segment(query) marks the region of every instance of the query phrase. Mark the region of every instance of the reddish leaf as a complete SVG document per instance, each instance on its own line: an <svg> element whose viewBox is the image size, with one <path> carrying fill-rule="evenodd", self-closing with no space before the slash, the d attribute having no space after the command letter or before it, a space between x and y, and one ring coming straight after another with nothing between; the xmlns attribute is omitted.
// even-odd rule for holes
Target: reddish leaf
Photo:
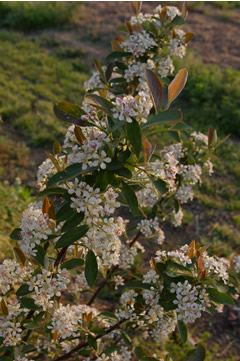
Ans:
<svg viewBox="0 0 240 361"><path fill-rule="evenodd" d="M61 147L59 143L60 142L55 141L53 145L53 152L55 155L61 152Z"/></svg>
<svg viewBox="0 0 240 361"><path fill-rule="evenodd" d="M22 265L24 266L26 261L26 257L22 250L18 247L14 247L13 249L13 253L16 260L18 262Z"/></svg>
<svg viewBox="0 0 240 361"><path fill-rule="evenodd" d="M192 41L192 39L194 36L194 34L190 32L186 32L188 33L185 33L184 38L185 36L185 44L189 42L191 39Z"/></svg>
<svg viewBox="0 0 240 361"><path fill-rule="evenodd" d="M126 20L126 26L130 35L132 35L133 31L133 30L132 26L130 22Z"/></svg>
<svg viewBox="0 0 240 361"><path fill-rule="evenodd" d="M44 201L43 202L42 209L42 213L44 214L48 214L48 209L50 208L51 204L48 198L49 197L45 197Z"/></svg>
<svg viewBox="0 0 240 361"><path fill-rule="evenodd" d="M147 162L149 160L152 150L152 146L151 144L146 137L143 137L143 154L145 162Z"/></svg>
<svg viewBox="0 0 240 361"><path fill-rule="evenodd" d="M74 133L76 138L78 141L80 145L82 145L85 139L86 139L80 127L76 125L74 129Z"/></svg>
<svg viewBox="0 0 240 361"><path fill-rule="evenodd" d="M180 94L184 87L187 81L188 74L188 70L186 68L182 68L177 74L168 87L168 100L169 106L175 98Z"/></svg>
<svg viewBox="0 0 240 361"><path fill-rule="evenodd" d="M156 113L158 113L163 103L163 88L161 83L158 77L152 70L148 69L145 70L145 71L147 82L151 92L151 96L155 109Z"/></svg>
<svg viewBox="0 0 240 361"><path fill-rule="evenodd" d="M142 1L133 1L132 3L133 9L136 15L138 16L141 10L142 6Z"/></svg>
<svg viewBox="0 0 240 361"><path fill-rule="evenodd" d="M185 21L187 17L187 15L188 15L186 2L184 1L182 5L182 17Z"/></svg>
<svg viewBox="0 0 240 361"><path fill-rule="evenodd" d="M112 51L115 52L121 52L123 51L120 45L119 41L115 40L113 40L111 41Z"/></svg>
<svg viewBox="0 0 240 361"><path fill-rule="evenodd" d="M1 304L1 310L3 315L8 316L9 314L8 307L4 299L2 297Z"/></svg>

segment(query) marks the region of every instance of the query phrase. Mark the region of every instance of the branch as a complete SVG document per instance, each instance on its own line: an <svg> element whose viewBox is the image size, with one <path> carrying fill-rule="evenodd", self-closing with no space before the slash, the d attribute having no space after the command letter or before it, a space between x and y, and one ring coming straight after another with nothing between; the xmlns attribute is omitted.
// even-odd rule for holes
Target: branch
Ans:
<svg viewBox="0 0 240 361"><path fill-rule="evenodd" d="M63 247L60 252L59 252L56 260L54 264L54 266L56 269L63 260L66 254L68 247L68 246L64 247Z"/></svg>
<svg viewBox="0 0 240 361"><path fill-rule="evenodd" d="M84 347L88 345L88 342L84 341L79 344L74 348L67 353L55 359L54 361L60 361L68 359L73 354ZM95 338L95 340L97 340L110 333L117 328L124 322L127 320L125 319L123 319L105 331L104 335L97 335Z"/></svg>

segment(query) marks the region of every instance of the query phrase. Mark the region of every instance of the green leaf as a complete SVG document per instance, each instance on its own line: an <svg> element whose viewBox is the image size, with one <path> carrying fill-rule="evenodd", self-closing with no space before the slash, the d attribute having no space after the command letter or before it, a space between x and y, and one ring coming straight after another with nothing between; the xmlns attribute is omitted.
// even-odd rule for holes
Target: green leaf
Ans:
<svg viewBox="0 0 240 361"><path fill-rule="evenodd" d="M53 195L58 194L62 194L66 193L67 190L65 188L57 187L50 187L48 188L47 188L40 192L38 194L39 197L44 196L48 194L52 194Z"/></svg>
<svg viewBox="0 0 240 361"><path fill-rule="evenodd" d="M68 260L61 265L62 270L64 268L65 268L69 270L74 268L79 267L84 265L84 260L79 258L75 258Z"/></svg>
<svg viewBox="0 0 240 361"><path fill-rule="evenodd" d="M127 345L131 347L132 346L132 342L130 341L132 341L130 337L127 333L128 332L122 331L121 334L123 339L126 344Z"/></svg>
<svg viewBox="0 0 240 361"><path fill-rule="evenodd" d="M170 263L169 263L165 271L165 272L169 277L173 277L173 278L177 277L182 276L192 277L192 272L187 268L179 264L172 262Z"/></svg>
<svg viewBox="0 0 240 361"><path fill-rule="evenodd" d="M136 215L138 211L138 201L134 191L133 190L129 185L124 182L122 182L122 192L125 199L128 204L133 215Z"/></svg>
<svg viewBox="0 0 240 361"><path fill-rule="evenodd" d="M167 183L161 179L159 179L153 182L153 183L156 188L161 196L162 195L163 195L167 193L168 192Z"/></svg>
<svg viewBox="0 0 240 361"><path fill-rule="evenodd" d="M81 239L87 232L89 228L87 225L82 225L78 227L77 228L71 229L66 232L61 236L57 242L55 247L56 249L66 247Z"/></svg>
<svg viewBox="0 0 240 361"><path fill-rule="evenodd" d="M32 292L33 291L29 291L29 286L26 284L24 284L20 286L16 292L16 294L19 298L19 296L24 296Z"/></svg>
<svg viewBox="0 0 240 361"><path fill-rule="evenodd" d="M142 137L140 128L138 122L134 119L133 118L132 123L128 123L126 124L127 130L127 137L129 141L132 146L134 151L138 158L142 147Z"/></svg>
<svg viewBox="0 0 240 361"><path fill-rule="evenodd" d="M185 23L184 19L180 16L179 15L175 16L175 17L172 22L173 25L184 25Z"/></svg>
<svg viewBox="0 0 240 361"><path fill-rule="evenodd" d="M132 54L131 52L113 52L109 54L106 58L106 60L112 60L121 58L125 57L129 57L133 55Z"/></svg>
<svg viewBox="0 0 240 361"><path fill-rule="evenodd" d="M107 312L103 312L99 314L100 317L109 319L118 321L119 320L115 314L111 312L105 311Z"/></svg>
<svg viewBox="0 0 240 361"><path fill-rule="evenodd" d="M84 213L82 212L78 213L73 214L71 218L67 220L66 221L63 226L61 230L63 231L61 232L65 232L73 228L74 228L80 224L84 218Z"/></svg>
<svg viewBox="0 0 240 361"><path fill-rule="evenodd" d="M216 303L220 304L231 305L235 305L235 303L233 299L228 295L224 293L222 293L213 288L207 288L207 291L211 300Z"/></svg>
<svg viewBox="0 0 240 361"><path fill-rule="evenodd" d="M85 264L85 276L88 284L91 288L93 286L96 280L98 271L98 266L97 262L96 257L92 250L89 250L86 257Z"/></svg>
<svg viewBox="0 0 240 361"><path fill-rule="evenodd" d="M144 357L139 360L141 361L159 361L155 358L151 357Z"/></svg>
<svg viewBox="0 0 240 361"><path fill-rule="evenodd" d="M24 308L26 308L32 310L38 310L42 307L39 307L39 306L35 304L34 300L35 299L31 298L24 297L20 299L21 306Z"/></svg>
<svg viewBox="0 0 240 361"><path fill-rule="evenodd" d="M59 222L63 222L61 221L67 220L71 217L75 215L76 215L76 211L71 207L70 208L70 203L64 203L60 206L62 207L57 211L56 216L56 220Z"/></svg>
<svg viewBox="0 0 240 361"><path fill-rule="evenodd" d="M109 356L110 355L114 352L119 351L120 351L120 347L118 346L111 346L109 347L103 351L104 354Z"/></svg>
<svg viewBox="0 0 240 361"><path fill-rule="evenodd" d="M206 354L205 348L200 344L198 344L196 349L195 349L191 355L187 360L188 361L204 361Z"/></svg>
<svg viewBox="0 0 240 361"><path fill-rule="evenodd" d="M16 228L11 232L10 237L12 240L17 240L17 241L21 239L21 228Z"/></svg>
<svg viewBox="0 0 240 361"><path fill-rule="evenodd" d="M94 106L100 107L104 109L105 112L111 116L112 114L111 109L114 107L112 103L106 99L102 97L95 94L90 94L89 96L88 94L86 98L85 96L85 101Z"/></svg>
<svg viewBox="0 0 240 361"><path fill-rule="evenodd" d="M144 357L147 357L146 352L141 346L137 346L134 350L134 352L136 355L138 359L140 359Z"/></svg>
<svg viewBox="0 0 240 361"><path fill-rule="evenodd" d="M170 109L163 112L158 113L157 115L151 116L147 123L145 123L140 127L143 129L147 128L150 126L152 126L160 123L173 122L177 121L181 119L182 115L180 111L175 109Z"/></svg>
<svg viewBox="0 0 240 361"><path fill-rule="evenodd" d="M136 280L137 281L133 280L135 281L130 281L126 283L126 287L129 288L137 288L146 289L150 290L153 285L149 283L144 283L140 281Z"/></svg>
<svg viewBox="0 0 240 361"><path fill-rule="evenodd" d="M45 267L45 257L46 253L44 249L40 245L36 245L38 246L35 246L35 250L37 250L37 252L35 256L32 256L32 258L36 260L40 266Z"/></svg>
<svg viewBox="0 0 240 361"><path fill-rule="evenodd" d="M66 101L61 101L63 102L56 103L54 106L54 112L57 117L62 120L75 124L82 126L88 126L92 124L80 118L84 115L87 113L84 110L77 105L70 103Z"/></svg>
<svg viewBox="0 0 240 361"><path fill-rule="evenodd" d="M97 348L97 343L96 338L91 335L88 335L88 344L93 347L94 350L97 350L98 346Z"/></svg>
<svg viewBox="0 0 240 361"><path fill-rule="evenodd" d="M188 331L186 326L182 320L178 320L178 329L180 333L182 343L185 343L187 341L188 335Z"/></svg>

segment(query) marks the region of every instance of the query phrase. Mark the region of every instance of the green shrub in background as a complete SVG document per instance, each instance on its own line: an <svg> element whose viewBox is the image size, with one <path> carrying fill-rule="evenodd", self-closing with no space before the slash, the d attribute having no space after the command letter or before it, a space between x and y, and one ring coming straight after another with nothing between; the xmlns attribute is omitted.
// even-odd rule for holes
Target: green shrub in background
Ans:
<svg viewBox="0 0 240 361"><path fill-rule="evenodd" d="M230 68L226 69L222 69L216 65L203 64L200 58L195 56L193 53L189 53L186 60L187 66L190 75L186 84L185 91L181 96L179 102L184 102L184 120L190 124L196 124L204 131L206 131L210 124L217 129L218 133L225 135L229 133L240 136L239 118L240 120L240 72ZM180 69L182 65L182 61L179 61L177 65ZM195 111L198 109L202 111Z"/></svg>
<svg viewBox="0 0 240 361"><path fill-rule="evenodd" d="M28 2L24 1L16 2L10 2L0 2L0 25L8 28L20 30L37 30L39 29L56 27L60 25L62 26L70 21L74 6L73 3L59 2L53 2L49 1L45 2Z"/></svg>
<svg viewBox="0 0 240 361"><path fill-rule="evenodd" d="M2 31L0 34L1 58L0 69L0 113L4 122L10 124L24 135L28 137L30 143L34 145L43 145L44 143L51 142L57 137L61 136L66 131L66 125L56 119L52 111L52 104L61 99L67 99L68 101L79 102L83 93L82 85L86 78L86 72L76 70L71 61L63 60L51 55L37 43L25 39L19 34Z"/></svg>
<svg viewBox="0 0 240 361"><path fill-rule="evenodd" d="M12 257L12 247L9 242L10 238L9 233L14 226L20 221L22 212L32 200L31 195L31 191L24 186L18 184L10 185L6 182L4 183L0 182L0 245L0 259L1 263L6 257Z"/></svg>

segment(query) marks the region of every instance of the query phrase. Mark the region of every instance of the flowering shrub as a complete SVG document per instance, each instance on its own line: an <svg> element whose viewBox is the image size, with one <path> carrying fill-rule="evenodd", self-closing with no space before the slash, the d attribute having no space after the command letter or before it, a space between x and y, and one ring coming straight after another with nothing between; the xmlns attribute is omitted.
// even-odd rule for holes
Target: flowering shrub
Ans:
<svg viewBox="0 0 240 361"><path fill-rule="evenodd" d="M14 260L5 260L0 267L1 320L0 327L0 352L4 360L25 360L45 359L58 361L70 359L108 361L131 361L135 354L138 360L161 360L155 355L147 355L139 345L141 339L152 339L158 346L178 327L183 343L187 340L187 324L194 322L205 311L212 313L224 304L232 304L239 288L240 267L239 254L234 255L230 261L209 256L206 249L194 242L173 251L165 251L163 245L165 238L162 226L164 221L170 220L176 228L181 225L183 214L181 206L194 198L194 186L200 185L203 172L214 173L211 159L213 151L222 141L218 142L215 131L210 128L208 136L192 130L190 126L184 123L181 111L170 107L183 88L187 80L187 69L181 69L170 83L166 77L174 71L172 56L184 56L187 43L193 35L180 29L186 17L185 4L181 13L177 8L170 6L156 8L153 14L141 14L140 3L134 2L135 15L126 24L127 35L112 42L113 51L107 58L108 64L105 68L95 60L97 70L85 85L87 93L81 107L65 102L57 103L54 108L56 116L73 124L68 128L62 148L58 142L54 142L53 151L38 169L37 182L39 201L32 203L23 214L20 226L12 232L11 237L14 242ZM144 251L144 242L152 242L153 255L149 255L149 262L136 271L135 261ZM97 297L106 285L115 289L113 301L108 305L102 303ZM157 135L169 141L158 147L152 145ZM204 350L198 344L196 360L204 360Z"/></svg>

